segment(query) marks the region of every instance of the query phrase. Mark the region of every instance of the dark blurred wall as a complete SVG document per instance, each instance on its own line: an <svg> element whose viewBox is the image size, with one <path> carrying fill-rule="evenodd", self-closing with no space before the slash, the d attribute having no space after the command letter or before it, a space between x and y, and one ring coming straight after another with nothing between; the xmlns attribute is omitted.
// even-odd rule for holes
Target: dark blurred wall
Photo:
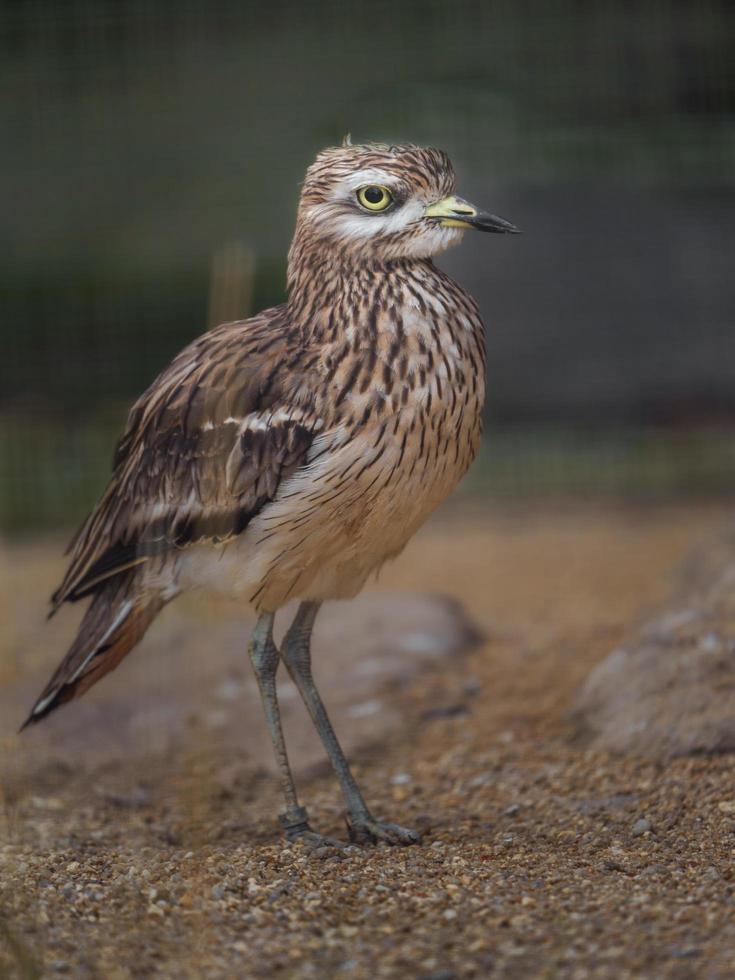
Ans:
<svg viewBox="0 0 735 980"><path fill-rule="evenodd" d="M0 3L0 175L4 269L0 299L0 442L30 417L75 420L121 406L147 384L170 355L205 327L212 255L236 241L255 258L254 306L282 298L284 265L301 175L317 149L351 132L354 140L404 140L441 145L454 157L463 192L521 225L527 234L515 240L468 239L442 262L477 295L489 325L490 413L496 424L552 421L567 424L685 423L735 418L735 350L732 342L735 64L731 2L455 2L387 3L99 2Z"/></svg>

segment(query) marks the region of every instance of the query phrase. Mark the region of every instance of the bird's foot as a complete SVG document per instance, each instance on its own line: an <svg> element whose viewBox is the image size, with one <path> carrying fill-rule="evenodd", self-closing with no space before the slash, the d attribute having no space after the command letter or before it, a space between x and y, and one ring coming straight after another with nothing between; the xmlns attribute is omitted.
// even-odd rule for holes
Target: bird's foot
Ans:
<svg viewBox="0 0 735 980"><path fill-rule="evenodd" d="M323 847L342 848L346 846L343 842L314 832L309 825L307 811L303 806L289 809L278 816L286 838L290 842L300 842L310 850L314 850Z"/></svg>
<svg viewBox="0 0 735 980"><path fill-rule="evenodd" d="M350 838L353 843L360 844L370 844L385 843L389 845L398 845L407 846L421 843L421 835L413 830L396 824L380 821L368 816L369 817L352 817L347 820Z"/></svg>
<svg viewBox="0 0 735 980"><path fill-rule="evenodd" d="M310 830L305 830L293 837L288 837L289 841L301 843L309 852L324 848L336 849L343 850L348 846L342 841L315 832Z"/></svg>

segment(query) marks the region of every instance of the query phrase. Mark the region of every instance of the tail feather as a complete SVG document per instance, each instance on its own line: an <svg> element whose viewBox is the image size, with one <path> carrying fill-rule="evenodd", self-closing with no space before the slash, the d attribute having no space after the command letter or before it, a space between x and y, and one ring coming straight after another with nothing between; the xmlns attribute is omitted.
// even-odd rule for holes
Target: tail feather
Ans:
<svg viewBox="0 0 735 980"><path fill-rule="evenodd" d="M164 604L160 593L140 590L140 580L124 576L101 589L92 601L85 614L75 639L66 655L33 707L21 730L43 718L59 706L82 695L102 677L116 667L124 657L140 640Z"/></svg>

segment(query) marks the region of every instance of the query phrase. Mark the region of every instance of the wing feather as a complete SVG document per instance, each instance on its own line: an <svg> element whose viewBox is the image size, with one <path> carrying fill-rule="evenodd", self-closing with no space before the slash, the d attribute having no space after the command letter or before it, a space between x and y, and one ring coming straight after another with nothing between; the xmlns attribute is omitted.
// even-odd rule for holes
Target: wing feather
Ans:
<svg viewBox="0 0 735 980"><path fill-rule="evenodd" d="M303 388L303 375L297 379L299 358L283 307L276 307L248 321L224 325L194 341L169 366L134 405L114 456L112 478L99 502L72 540L70 565L58 590L52 596L53 611L64 601L74 601L96 591L107 580L158 555L203 540L223 541L242 532L254 515L276 496L280 483L306 461L310 446L321 426L311 407L298 404L290 391Z"/></svg>

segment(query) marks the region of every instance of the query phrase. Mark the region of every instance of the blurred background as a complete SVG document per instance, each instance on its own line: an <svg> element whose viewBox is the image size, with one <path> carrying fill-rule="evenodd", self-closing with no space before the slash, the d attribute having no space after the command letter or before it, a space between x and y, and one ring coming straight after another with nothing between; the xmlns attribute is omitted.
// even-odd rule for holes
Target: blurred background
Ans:
<svg viewBox="0 0 735 980"><path fill-rule="evenodd" d="M181 346L218 320L242 317L284 298L285 257L303 172L317 150L351 132L353 140L413 141L443 146L454 160L463 194L523 227L519 240L472 238L440 260L478 299L488 326L489 376L487 450L465 488L484 495L682 496L725 493L735 486L734 228L735 84L732 6L726 0L575 3L571 0L470 2L274 2L258 5L226 0L5 2L0 23L0 107L3 276L0 297L0 529L11 532L70 524L81 518L106 480L113 446L128 406Z"/></svg>
<svg viewBox="0 0 735 980"><path fill-rule="evenodd" d="M735 7L732 0L370 0L0 0L0 976L249 976L288 977L489 976L733 976L731 886L733 813L735 685L732 501L735 488ZM128 407L181 347L218 321L244 317L284 298L285 262L303 172L318 150L348 134L354 139L435 144L451 154L463 195L522 227L523 236L468 236L439 262L477 297L488 328L487 432L483 452L457 495L355 603L330 603L317 623L315 663L325 701L375 812L439 836L404 864L379 855L355 866L325 863L316 874L273 857L279 794L255 681L245 653L250 627L242 605L192 593L166 608L138 651L85 697L17 738L16 731L74 635L81 609L67 609L47 624L45 601L64 573L63 545L103 488ZM344 838L342 806L294 686L281 676L279 693L291 758L317 829ZM631 731L641 757L667 738L674 763L646 768L617 754ZM586 714L603 728L593 753L569 713L591 675ZM672 600L673 568L709 537L706 564L690 562ZM728 579L713 589L709 569L727 568ZM378 874L383 894L373 903L371 880ZM652 623L638 640L630 624Z"/></svg>

